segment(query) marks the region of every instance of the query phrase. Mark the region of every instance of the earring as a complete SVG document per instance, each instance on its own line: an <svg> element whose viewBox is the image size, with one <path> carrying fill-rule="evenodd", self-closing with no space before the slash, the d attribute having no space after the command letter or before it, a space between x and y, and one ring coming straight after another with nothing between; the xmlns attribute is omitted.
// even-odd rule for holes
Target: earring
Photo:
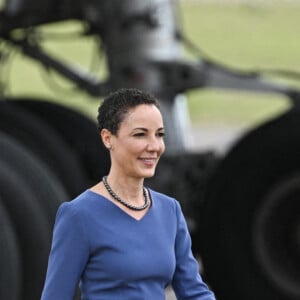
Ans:
<svg viewBox="0 0 300 300"><path fill-rule="evenodd" d="M108 145L107 148L109 150L113 147L110 145Z"/></svg>

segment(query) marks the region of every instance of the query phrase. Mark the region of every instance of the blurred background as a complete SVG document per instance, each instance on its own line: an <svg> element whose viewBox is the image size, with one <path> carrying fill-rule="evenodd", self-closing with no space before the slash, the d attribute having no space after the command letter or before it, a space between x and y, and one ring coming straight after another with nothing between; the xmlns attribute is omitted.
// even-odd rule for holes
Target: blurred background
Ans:
<svg viewBox="0 0 300 300"><path fill-rule="evenodd" d="M298 29L299 1L260 0L254 1L231 1L227 0L219 1L183 0L178 2L178 21L184 33L199 51L192 51L185 49L186 54L194 57L198 55L201 60L202 54L227 66L241 70L284 69L299 71L299 33ZM256 93L214 91L207 89L187 91L188 100L188 106L193 126L217 126L222 125L247 127L255 125L265 119L287 108L283 97L276 95L263 95ZM20 51L16 51L5 75L10 78L7 90L9 94L20 96L36 94L43 98L52 98L64 103L95 117L97 109L98 101L81 91L64 79L53 73L49 80L47 71L40 68L40 64L24 56ZM94 37L75 37L71 34L81 29L82 24L74 21L67 22L44 26L45 36L44 46L52 53L60 56L70 61L102 77L106 75L105 53L99 54Z"/></svg>
<svg viewBox="0 0 300 300"><path fill-rule="evenodd" d="M201 272L220 300L300 299L300 276L299 205L300 179L299 143L300 37L299 25L300 1L240 0L122 1L65 1L1 0L0 5L0 89L1 93L0 112L0 249L1 253L0 298L15 300L37 300L42 287L56 209L62 201L67 201L100 179L108 170L109 162L107 154L98 139L95 122L99 104L106 93L116 87L133 86L149 90L160 96L167 122L167 146L170 150L162 161L156 178L149 181L149 185L179 199L186 215L193 240L194 251L201 265Z"/></svg>

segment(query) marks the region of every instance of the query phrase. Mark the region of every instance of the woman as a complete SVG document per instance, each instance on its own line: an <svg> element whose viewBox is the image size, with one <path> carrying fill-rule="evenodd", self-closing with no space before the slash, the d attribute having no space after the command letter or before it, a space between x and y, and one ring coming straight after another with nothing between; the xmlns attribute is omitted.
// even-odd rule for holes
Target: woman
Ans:
<svg viewBox="0 0 300 300"><path fill-rule="evenodd" d="M160 300L165 299L165 288L171 283L178 299L215 300L214 296L202 280L198 272L198 265L191 252L191 239L179 203L174 199L144 187L144 179L154 175L156 166L165 149L163 121L156 98L149 94L135 89L121 89L107 97L99 108L98 123L101 138L111 157L111 167L108 175L100 182L71 201L61 205L57 214L46 280L41 300L69 300L73 299L79 281L83 300Z"/></svg>

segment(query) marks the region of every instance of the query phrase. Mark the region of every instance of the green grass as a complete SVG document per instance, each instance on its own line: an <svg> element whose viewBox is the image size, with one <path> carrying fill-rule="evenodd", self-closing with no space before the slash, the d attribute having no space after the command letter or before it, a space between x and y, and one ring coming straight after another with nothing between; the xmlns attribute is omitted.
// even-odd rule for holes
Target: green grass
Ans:
<svg viewBox="0 0 300 300"><path fill-rule="evenodd" d="M249 5L204 5L196 4L187 6L182 11L182 23L188 37L210 57L227 65L241 70L256 69L280 68L300 71L300 33L297 29L300 8L286 5L261 6ZM254 125L287 109L288 103L283 97L256 93L251 93L205 90L188 93L191 116L194 123L201 123L218 124L222 123Z"/></svg>
<svg viewBox="0 0 300 300"><path fill-rule="evenodd" d="M33 96L37 98L53 100L76 109L94 117L101 98L90 97L87 93L77 88L74 83L70 82L53 71L48 72L36 61L24 56L18 52L14 56L8 68L10 80L8 94L12 95L29 97ZM64 62L69 64L73 67L78 67L88 72L97 67L96 71L92 73L99 78L105 77L105 66L100 62L95 65L93 58L96 45L95 40L89 37L81 38L71 38L57 39L50 39L43 42L43 48L47 49L47 52ZM49 25L42 28L45 34L57 33L62 34L75 32L81 28L80 24L72 22L65 22L60 24Z"/></svg>
<svg viewBox="0 0 300 300"><path fill-rule="evenodd" d="M186 33L196 44L213 57L234 66L245 67L258 67L262 66L269 67L285 67L299 70L300 66L299 62L300 58L300 33L297 29L299 26L299 19L300 7L289 6L286 4L270 6L228 5L204 5L197 4L185 6L182 12L182 23Z"/></svg>
<svg viewBox="0 0 300 300"><path fill-rule="evenodd" d="M182 0L180 13L182 28L188 38L209 56L227 65L244 70L260 68L276 68L300 71L300 42L299 19L300 7L281 4L260 6L252 4L248 5L192 4L185 4ZM188 103L193 123L247 125L252 126L286 109L288 105L284 98L265 94L208 90L194 90L187 93ZM74 89L73 85L63 80L57 75L51 77L66 93L50 88L41 69L37 64L17 53L10 68L10 88L9 93L15 95L37 95L41 97L54 98L89 114L94 116L100 99L93 99L83 92ZM44 45L52 52L75 63L89 70L93 52L94 42L87 38L80 40L74 38L70 40L63 40L59 42L48 42ZM49 32L60 30L64 32L74 28L74 23L46 27ZM105 77L105 59L97 68L96 76Z"/></svg>

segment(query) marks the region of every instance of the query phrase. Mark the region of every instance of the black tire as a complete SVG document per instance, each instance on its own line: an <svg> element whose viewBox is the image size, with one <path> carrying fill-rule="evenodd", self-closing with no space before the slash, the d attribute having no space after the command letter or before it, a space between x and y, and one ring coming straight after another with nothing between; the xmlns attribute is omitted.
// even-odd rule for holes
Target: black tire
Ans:
<svg viewBox="0 0 300 300"><path fill-rule="evenodd" d="M43 215L48 222L51 229L52 228L57 210L58 207L62 202L70 199L64 188L43 162L38 160L32 153L17 141L3 133L0 133L0 160L8 164L10 168L16 172L22 179L31 191L33 191L38 202L37 205L41 206L43 210Z"/></svg>
<svg viewBox="0 0 300 300"><path fill-rule="evenodd" d="M75 152L79 158L81 163L84 167L89 179L90 184L93 184L99 181L102 177L108 173L110 165L110 160L109 153L101 142L97 128L96 123L86 116L71 109L53 102L28 99L14 99L13 101L19 106L29 111L42 119L50 125L64 140Z"/></svg>
<svg viewBox="0 0 300 300"><path fill-rule="evenodd" d="M72 197L76 196L86 188L87 184L86 174L84 172L76 156L72 150L54 130L41 119L18 106L11 101L0 101L0 130L14 137L28 148L38 157L46 163L51 171L58 177L70 195Z"/></svg>
<svg viewBox="0 0 300 300"><path fill-rule="evenodd" d="M49 253L51 237L51 231L45 218L41 207L39 207L34 194L24 183L21 177L10 168L9 164L2 161L0 163L0 183L1 197L14 226L20 247L21 253L23 274L22 293L22 299L27 300L38 300L40 296L45 276L45 271L47 267L47 258Z"/></svg>
<svg viewBox="0 0 300 300"><path fill-rule="evenodd" d="M21 290L22 274L20 254L19 248L15 232L10 219L2 204L1 198L0 201L0 247L1 251L0 256L0 299L21 300Z"/></svg>
<svg viewBox="0 0 300 300"><path fill-rule="evenodd" d="M206 198L206 202L200 218L201 223L201 253L208 282L216 293L218 299L227 300L237 299L250 300L290 300L300 299L300 243L299 239L300 225L300 127L300 111L292 110L284 115L254 130L241 139L220 164L210 181Z"/></svg>
<svg viewBox="0 0 300 300"><path fill-rule="evenodd" d="M21 144L9 137L1 133L0 138L0 186L1 196L15 226L22 251L24 277L22 299L31 300L39 299L42 289L46 271L48 256L50 249L52 230L58 205L69 198L60 184L43 163L39 161Z"/></svg>

